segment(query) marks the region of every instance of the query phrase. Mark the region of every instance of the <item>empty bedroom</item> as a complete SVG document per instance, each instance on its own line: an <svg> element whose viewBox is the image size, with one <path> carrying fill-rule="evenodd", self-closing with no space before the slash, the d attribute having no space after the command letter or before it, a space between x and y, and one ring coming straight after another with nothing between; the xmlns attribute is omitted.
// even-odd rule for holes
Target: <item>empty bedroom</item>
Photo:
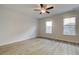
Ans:
<svg viewBox="0 0 79 59"><path fill-rule="evenodd" d="M79 55L79 4L0 4L0 55Z"/></svg>

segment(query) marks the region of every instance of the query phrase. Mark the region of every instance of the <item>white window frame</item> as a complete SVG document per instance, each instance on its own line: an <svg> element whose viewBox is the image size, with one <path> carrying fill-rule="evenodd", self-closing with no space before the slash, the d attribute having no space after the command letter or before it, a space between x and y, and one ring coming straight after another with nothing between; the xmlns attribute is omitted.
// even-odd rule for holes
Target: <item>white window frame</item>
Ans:
<svg viewBox="0 0 79 59"><path fill-rule="evenodd" d="M52 33L52 21L46 21L45 24L45 33Z"/></svg>
<svg viewBox="0 0 79 59"><path fill-rule="evenodd" d="M71 17L71 18L64 18L64 21L63 21L63 27L64 29L63 29L63 33L64 35L76 35L76 17ZM68 28L69 27L69 30L67 29L67 31L66 31L66 28ZM72 20L74 20L72 21ZM70 23L68 24L68 23ZM70 31L72 31L70 32ZM68 20L69 20L69 21ZM71 29L70 29L71 28ZM71 33L72 32L72 33Z"/></svg>

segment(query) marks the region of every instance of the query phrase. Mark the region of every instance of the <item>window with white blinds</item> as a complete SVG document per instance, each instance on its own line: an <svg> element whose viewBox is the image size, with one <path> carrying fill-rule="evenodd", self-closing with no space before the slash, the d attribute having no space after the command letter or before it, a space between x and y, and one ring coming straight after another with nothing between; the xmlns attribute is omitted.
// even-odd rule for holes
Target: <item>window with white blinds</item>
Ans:
<svg viewBox="0 0 79 59"><path fill-rule="evenodd" d="M46 31L44 32L48 33L52 33L52 21L46 21L45 26L46 24Z"/></svg>
<svg viewBox="0 0 79 59"><path fill-rule="evenodd" d="M65 18L64 21L64 27L63 25L64 29L64 35L76 35L76 17L72 17L70 18Z"/></svg>

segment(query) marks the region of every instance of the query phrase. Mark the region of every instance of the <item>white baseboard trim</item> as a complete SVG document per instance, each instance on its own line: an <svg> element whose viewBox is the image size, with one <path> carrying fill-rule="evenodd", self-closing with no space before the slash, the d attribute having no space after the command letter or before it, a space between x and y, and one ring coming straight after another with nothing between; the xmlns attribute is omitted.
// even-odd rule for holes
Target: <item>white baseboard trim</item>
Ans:
<svg viewBox="0 0 79 59"><path fill-rule="evenodd" d="M28 36L28 37L16 38L15 39L17 40L11 41L6 43L0 44L0 46L2 46L10 44L17 42L23 41L29 39L35 38L37 36Z"/></svg>

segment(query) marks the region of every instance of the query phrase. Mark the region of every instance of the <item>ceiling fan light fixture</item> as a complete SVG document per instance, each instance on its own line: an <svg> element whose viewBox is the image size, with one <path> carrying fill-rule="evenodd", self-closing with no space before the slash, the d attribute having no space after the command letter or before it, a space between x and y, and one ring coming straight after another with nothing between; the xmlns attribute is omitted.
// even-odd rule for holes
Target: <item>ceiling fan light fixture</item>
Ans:
<svg viewBox="0 0 79 59"><path fill-rule="evenodd" d="M42 14L43 13L47 12L45 10L41 10Z"/></svg>

